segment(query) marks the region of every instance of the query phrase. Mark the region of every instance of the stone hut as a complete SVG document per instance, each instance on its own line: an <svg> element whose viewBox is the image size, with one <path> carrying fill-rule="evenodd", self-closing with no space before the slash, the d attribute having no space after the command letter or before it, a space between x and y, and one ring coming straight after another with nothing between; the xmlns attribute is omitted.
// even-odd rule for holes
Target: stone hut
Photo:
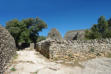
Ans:
<svg viewBox="0 0 111 74"><path fill-rule="evenodd" d="M64 39L67 40L81 40L85 38L84 35L85 37L85 30L71 30L73 31L69 31L65 34Z"/></svg>
<svg viewBox="0 0 111 74"><path fill-rule="evenodd" d="M13 55L14 57L14 55L16 51L16 47L14 39L6 29L0 26L0 74L3 74L6 69L6 66L9 61L10 60Z"/></svg>
<svg viewBox="0 0 111 74"><path fill-rule="evenodd" d="M55 28L51 29L51 30L48 34L47 39L60 40L62 40L62 37L60 33L59 34L59 30L58 32L56 28Z"/></svg>

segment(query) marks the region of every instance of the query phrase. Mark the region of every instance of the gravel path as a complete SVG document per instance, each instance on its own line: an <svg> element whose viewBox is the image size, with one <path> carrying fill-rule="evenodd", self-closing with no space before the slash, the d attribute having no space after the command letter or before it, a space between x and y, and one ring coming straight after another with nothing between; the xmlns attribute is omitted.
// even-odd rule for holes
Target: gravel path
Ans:
<svg viewBox="0 0 111 74"><path fill-rule="evenodd" d="M24 50L22 51L17 51L18 56L17 57L14 61L13 63L6 72L5 74L111 74L111 58L96 58L88 61L82 62L80 62L80 66L78 65L79 66L67 65L66 64L64 65L59 64L52 62L48 61L48 60L37 52L33 50L33 51Z"/></svg>

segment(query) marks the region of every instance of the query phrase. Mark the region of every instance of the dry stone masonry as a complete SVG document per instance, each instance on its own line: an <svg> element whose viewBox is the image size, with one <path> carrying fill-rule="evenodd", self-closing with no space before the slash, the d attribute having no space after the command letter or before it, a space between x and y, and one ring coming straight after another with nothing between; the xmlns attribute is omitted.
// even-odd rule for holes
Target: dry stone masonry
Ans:
<svg viewBox="0 0 111 74"><path fill-rule="evenodd" d="M7 30L0 26L0 74L3 74L4 70L5 72L6 66L7 64L13 55L15 54L16 50L15 42L13 38L9 33Z"/></svg>
<svg viewBox="0 0 111 74"><path fill-rule="evenodd" d="M60 33L59 34L59 30L58 32L56 28L54 28L52 29L51 30L48 34L47 39L51 39L58 40L62 40L62 37Z"/></svg>
<svg viewBox="0 0 111 74"><path fill-rule="evenodd" d="M45 56L51 59L52 60L57 60L70 61L72 62L78 60L85 60L101 56L107 56L109 52L110 54L111 52L111 39L107 39L93 40L61 40L63 41L55 40L48 39L43 41L42 41L38 43L37 42L37 46L36 50L40 52Z"/></svg>
<svg viewBox="0 0 111 74"><path fill-rule="evenodd" d="M82 40L86 37L84 36L85 34L85 30L71 30L73 31L69 31L65 34L64 39L67 40L81 40L82 38Z"/></svg>

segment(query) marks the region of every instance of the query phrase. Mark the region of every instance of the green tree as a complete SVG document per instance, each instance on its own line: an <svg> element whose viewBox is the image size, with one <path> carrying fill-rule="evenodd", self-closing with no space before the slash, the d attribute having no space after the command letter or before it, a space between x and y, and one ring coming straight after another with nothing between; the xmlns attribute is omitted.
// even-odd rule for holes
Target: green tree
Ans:
<svg viewBox="0 0 111 74"><path fill-rule="evenodd" d="M38 38L40 30L41 31L43 30L41 29L47 28L47 24L45 22L38 18L27 18L29 19L24 19L20 21L16 19L9 21L6 23L6 29L8 29L8 30L14 38L16 43L16 46L19 47L19 43L29 43L33 42L35 45L36 48L37 37Z"/></svg>
<svg viewBox="0 0 111 74"><path fill-rule="evenodd" d="M104 16L101 16L98 20L98 24L94 24L89 30L86 30L85 35L86 38L89 39L103 38L110 38L111 36L111 19L107 21Z"/></svg>
<svg viewBox="0 0 111 74"><path fill-rule="evenodd" d="M20 27L20 23L17 19L13 19L15 20L12 20L6 23L6 29L8 29L8 30L14 38L15 40L16 45L18 48L19 38L21 31Z"/></svg>
<svg viewBox="0 0 111 74"><path fill-rule="evenodd" d="M111 17L108 21L108 25L111 29Z"/></svg>
<svg viewBox="0 0 111 74"><path fill-rule="evenodd" d="M44 36L39 36L37 40L37 42L39 42L46 39L46 37Z"/></svg>

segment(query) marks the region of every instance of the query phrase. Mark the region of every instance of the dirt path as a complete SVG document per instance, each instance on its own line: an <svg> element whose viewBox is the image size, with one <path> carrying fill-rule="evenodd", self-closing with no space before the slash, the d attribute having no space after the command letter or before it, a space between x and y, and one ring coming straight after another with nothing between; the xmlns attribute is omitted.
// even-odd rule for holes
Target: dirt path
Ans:
<svg viewBox="0 0 111 74"><path fill-rule="evenodd" d="M64 65L63 65L48 61L48 60L37 52L36 53L33 49L33 51L24 50L22 51L17 51L18 56L17 57L14 61L13 63L6 72L6 74L111 74L111 58L98 58L87 61L86 62L82 62L81 65L84 67L82 68L78 66Z"/></svg>

